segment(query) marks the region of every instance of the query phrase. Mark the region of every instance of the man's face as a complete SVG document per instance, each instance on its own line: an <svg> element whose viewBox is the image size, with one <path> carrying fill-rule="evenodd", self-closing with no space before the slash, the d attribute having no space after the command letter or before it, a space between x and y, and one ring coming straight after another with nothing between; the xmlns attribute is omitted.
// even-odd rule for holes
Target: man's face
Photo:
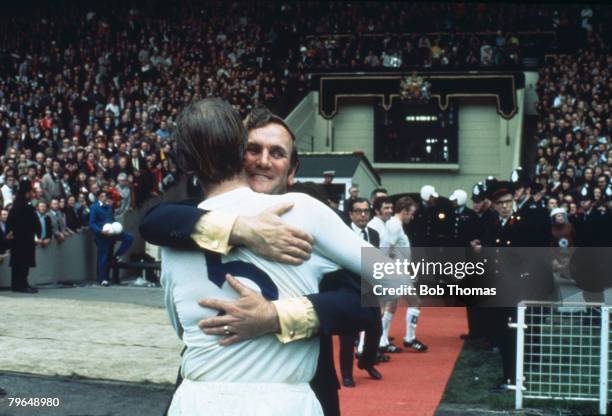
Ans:
<svg viewBox="0 0 612 416"><path fill-rule="evenodd" d="M495 203L495 209L502 218L509 218L512 213L513 200L511 194L506 194L499 197Z"/></svg>
<svg viewBox="0 0 612 416"><path fill-rule="evenodd" d="M59 209L59 204L58 200L54 199L50 201L50 208L55 211Z"/></svg>
<svg viewBox="0 0 612 416"><path fill-rule="evenodd" d="M404 224L409 224L414 217L414 214L416 210L416 207L412 206L408 209L404 209L399 213L399 217L400 221Z"/></svg>
<svg viewBox="0 0 612 416"><path fill-rule="evenodd" d="M519 187L521 188L517 188L514 192L514 199L518 201L519 200L523 197L525 193L525 188L523 187Z"/></svg>
<svg viewBox="0 0 612 416"><path fill-rule="evenodd" d="M358 188L352 187L349 192L350 192L351 199L352 198L357 198L359 194L359 192Z"/></svg>
<svg viewBox="0 0 612 416"><path fill-rule="evenodd" d="M41 215L43 215L45 214L47 210L47 206L46 203L42 202L40 202L37 207L38 211Z"/></svg>
<svg viewBox="0 0 612 416"><path fill-rule="evenodd" d="M473 210L478 213L480 213L484 211L487 207L486 206L486 201L484 200L480 200L482 201L473 201Z"/></svg>
<svg viewBox="0 0 612 416"><path fill-rule="evenodd" d="M0 221L2 222L6 222L8 218L8 210L4 209L3 208L0 212Z"/></svg>
<svg viewBox="0 0 612 416"><path fill-rule="evenodd" d="M581 208L585 211L588 211L591 207L591 200L587 199L585 200L581 200L580 203Z"/></svg>
<svg viewBox="0 0 612 416"><path fill-rule="evenodd" d="M269 194L277 194L284 193L289 185L293 182L295 170L290 171L290 159L293 146L290 134L284 127L274 123L270 123L266 126L249 131L247 147L244 158L245 171L249 185L254 191Z"/></svg>
<svg viewBox="0 0 612 416"><path fill-rule="evenodd" d="M393 213L393 204L391 203L383 203L380 209L377 214L378 214L381 219L386 222L388 220L389 220Z"/></svg>
<svg viewBox="0 0 612 416"><path fill-rule="evenodd" d="M98 197L98 199L103 205L106 202L107 198L107 196L105 192L101 192Z"/></svg>
<svg viewBox="0 0 612 416"><path fill-rule="evenodd" d="M360 228L365 228L370 218L370 213L369 204L366 202L357 203L353 204L352 209L349 213L350 218L352 222Z"/></svg>

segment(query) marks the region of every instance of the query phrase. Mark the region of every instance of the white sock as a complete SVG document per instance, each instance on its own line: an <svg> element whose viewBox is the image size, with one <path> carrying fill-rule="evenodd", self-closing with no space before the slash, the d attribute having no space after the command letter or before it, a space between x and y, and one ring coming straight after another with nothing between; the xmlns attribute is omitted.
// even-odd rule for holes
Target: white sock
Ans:
<svg viewBox="0 0 612 416"><path fill-rule="evenodd" d="M365 337L365 331L361 331L358 345L357 350L358 354L362 354L364 345Z"/></svg>
<svg viewBox="0 0 612 416"><path fill-rule="evenodd" d="M418 321L418 318L420 314L420 309L412 307L408 307L406 313L406 335L404 339L407 342L412 342L416 337L416 329Z"/></svg>
<svg viewBox="0 0 612 416"><path fill-rule="evenodd" d="M385 347L389 345L389 341L388 337L391 324L393 317L393 313L391 313L386 311L383 313L382 320L382 334L380 340L379 346L381 347Z"/></svg>

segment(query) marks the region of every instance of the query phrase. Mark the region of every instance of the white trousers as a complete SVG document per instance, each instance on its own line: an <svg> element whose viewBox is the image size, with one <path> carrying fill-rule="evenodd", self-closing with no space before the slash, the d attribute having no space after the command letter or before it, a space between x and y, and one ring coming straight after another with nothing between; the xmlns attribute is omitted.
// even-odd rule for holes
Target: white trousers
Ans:
<svg viewBox="0 0 612 416"><path fill-rule="evenodd" d="M279 383L240 383L200 382L185 379L175 393L168 414L170 416L265 416L276 415L299 416L323 416L322 408L308 383L291 384Z"/></svg>

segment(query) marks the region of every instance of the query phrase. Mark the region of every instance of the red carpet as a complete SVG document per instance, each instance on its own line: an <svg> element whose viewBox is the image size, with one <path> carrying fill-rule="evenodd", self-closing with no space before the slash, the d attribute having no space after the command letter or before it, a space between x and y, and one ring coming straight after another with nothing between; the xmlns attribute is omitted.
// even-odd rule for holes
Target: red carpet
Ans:
<svg viewBox="0 0 612 416"><path fill-rule="evenodd" d="M439 403L462 345L459 335L467 330L466 314L465 308L435 307L423 307L421 311L417 332L418 338L430 347L427 353L412 353L405 350L397 354L390 354L392 360L377 365L377 369L382 373L383 379L379 381L369 378L366 372L357 368L355 359L354 377L356 388L340 388L340 399L342 416L428 416L433 415ZM399 346L405 333L405 308L399 308L392 323L391 335L395 337L394 343ZM334 349L337 372L340 378L338 354L338 340L335 336Z"/></svg>

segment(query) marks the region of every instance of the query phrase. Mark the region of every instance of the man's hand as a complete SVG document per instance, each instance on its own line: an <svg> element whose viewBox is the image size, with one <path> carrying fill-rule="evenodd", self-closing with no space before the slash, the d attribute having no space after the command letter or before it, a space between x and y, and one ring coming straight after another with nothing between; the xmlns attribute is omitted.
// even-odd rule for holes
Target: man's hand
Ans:
<svg viewBox="0 0 612 416"><path fill-rule="evenodd" d="M250 249L256 254L269 260L295 265L299 265L310 258L313 240L312 236L296 227L289 225L280 219L280 215L286 213L293 207L293 203L282 203L274 206L254 217L238 217L231 232L229 243L233 245L241 245Z"/></svg>
<svg viewBox="0 0 612 416"><path fill-rule="evenodd" d="M275 307L260 294L243 285L228 273L225 278L229 284L240 295L239 299L232 301L213 299L203 299L198 302L200 306L224 311L226 315L206 318L199 321L198 326L208 335L225 335L218 344L225 346L267 334L280 332L280 325Z"/></svg>

